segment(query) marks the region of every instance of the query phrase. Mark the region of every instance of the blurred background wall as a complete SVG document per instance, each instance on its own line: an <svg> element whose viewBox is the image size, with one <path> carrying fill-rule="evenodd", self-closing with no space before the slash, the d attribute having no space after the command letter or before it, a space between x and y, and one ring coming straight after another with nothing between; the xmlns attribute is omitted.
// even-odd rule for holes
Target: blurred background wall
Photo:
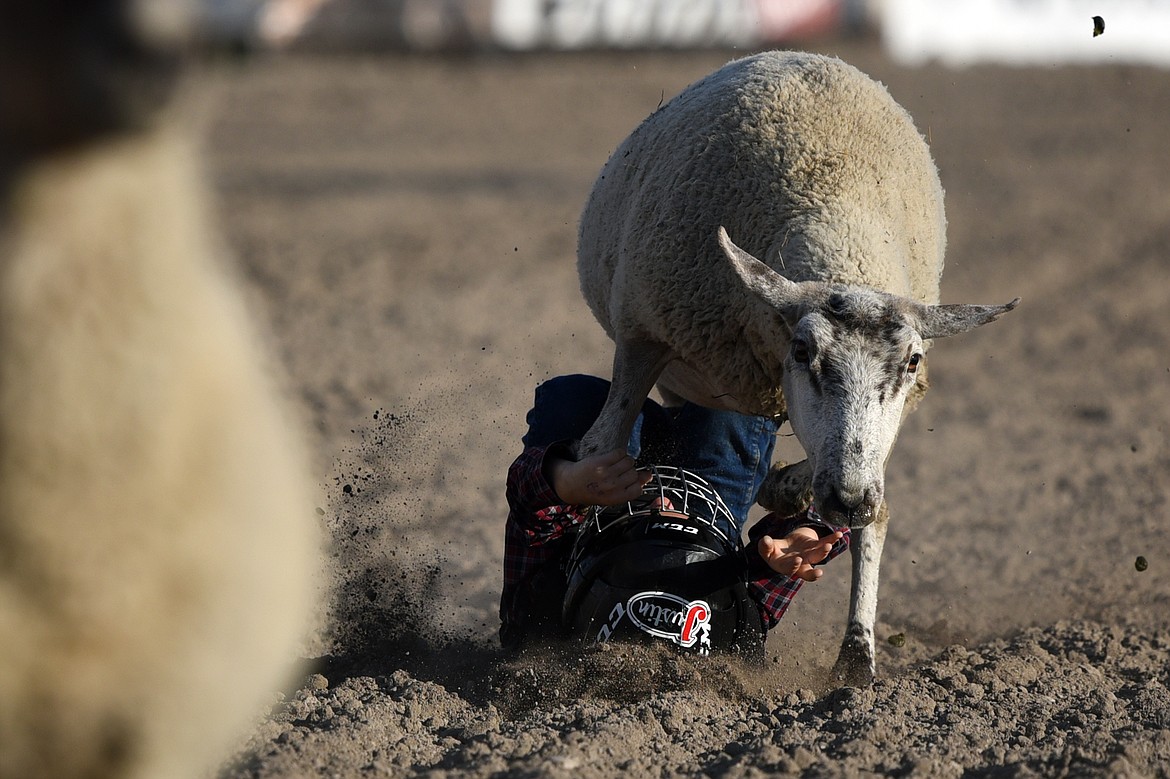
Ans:
<svg viewBox="0 0 1170 779"><path fill-rule="evenodd" d="M957 66L981 62L1021 64L1057 64L1067 62L1098 62L1170 65L1170 4L1161 0L817 0L201 0L200 27L207 43L247 47L346 50L550 50L742 47L758 48L841 34L879 34L888 53L900 64L920 64L933 60Z"/></svg>

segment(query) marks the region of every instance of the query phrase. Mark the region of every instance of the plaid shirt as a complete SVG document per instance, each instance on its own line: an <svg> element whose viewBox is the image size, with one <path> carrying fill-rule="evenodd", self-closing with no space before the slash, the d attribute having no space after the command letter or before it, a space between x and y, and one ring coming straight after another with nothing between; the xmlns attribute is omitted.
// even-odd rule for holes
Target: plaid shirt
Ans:
<svg viewBox="0 0 1170 779"><path fill-rule="evenodd" d="M548 564L565 559L571 549L577 526L586 519L587 506L563 504L545 477L543 466L546 455L561 445L555 444L551 447L528 447L513 463L509 470L506 489L509 513L505 528L504 577L500 606L501 636L508 644L508 637L522 630L527 617L524 590L538 571ZM764 626L769 629L778 623L804 581L775 573L759 555L755 545L764 534L781 539L800 527L812 527L823 537L838 529L825 522L810 508L808 512L785 517L769 514L759 520L749 531L749 543L745 549L748 559L748 592L757 603ZM845 536L835 544L824 562L832 559L849 547L849 529L840 527Z"/></svg>
<svg viewBox="0 0 1170 779"><path fill-rule="evenodd" d="M765 534L777 539L784 538L798 528L811 526L822 538L840 529L844 536L836 542L820 565L828 562L846 550L850 541L850 529L845 527L835 527L824 521L811 506L807 512L781 517L773 513L767 514L748 530L748 543L745 549L749 562L748 569L748 591L759 607L762 621L767 630L775 627L804 583L803 579L790 577L774 572L761 557L757 549L758 542Z"/></svg>

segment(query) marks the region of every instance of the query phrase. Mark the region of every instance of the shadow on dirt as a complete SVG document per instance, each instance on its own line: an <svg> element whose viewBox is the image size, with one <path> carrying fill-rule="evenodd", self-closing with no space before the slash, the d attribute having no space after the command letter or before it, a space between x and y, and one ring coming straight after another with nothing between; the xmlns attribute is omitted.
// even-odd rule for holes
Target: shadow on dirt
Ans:
<svg viewBox="0 0 1170 779"><path fill-rule="evenodd" d="M658 693L704 689L730 701L750 698L748 678L761 672L759 665L734 656L702 657L685 653L665 644L584 644L574 641L548 640L520 651L505 651L494 643L439 631L429 616L431 599L436 597L441 573L437 565L423 578L427 586L384 599L377 595L396 582L419 582L418 571L394 575L387 571L367 570L344 585L338 592L335 616L336 650L311 661L311 671L323 675L331 687L353 677L386 677L402 669L414 678L439 684L477 707L494 706L504 718L515 719L535 710L590 698L629 704Z"/></svg>

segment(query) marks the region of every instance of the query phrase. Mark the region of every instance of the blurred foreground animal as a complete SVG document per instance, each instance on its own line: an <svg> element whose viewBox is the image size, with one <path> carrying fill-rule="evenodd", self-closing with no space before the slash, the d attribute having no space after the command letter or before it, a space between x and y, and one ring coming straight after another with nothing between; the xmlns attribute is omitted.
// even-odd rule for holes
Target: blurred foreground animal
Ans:
<svg viewBox="0 0 1170 779"><path fill-rule="evenodd" d="M910 118L881 85L836 58L790 52L768 52L735 61L692 85L643 122L615 151L597 179L581 219L577 265L585 300L616 345L612 386L604 408L578 447L582 456L624 447L643 401L656 383L664 398L790 420L808 460L772 472L759 492L761 505L786 512L811 500L828 522L853 528L850 618L835 670L841 682L867 685L873 678L878 566L888 524L883 474L902 420L926 392L926 354L933 339L958 334L992 321L1015 306L937 305L945 244L943 193L927 146Z"/></svg>
<svg viewBox="0 0 1170 779"><path fill-rule="evenodd" d="M289 678L313 609L316 532L306 452L280 396L210 222L195 147L166 107L178 70L174 33L182 24L157 13L168 4L15 0L0 7L0 777L19 779L86 777L186 777L207 775Z"/></svg>

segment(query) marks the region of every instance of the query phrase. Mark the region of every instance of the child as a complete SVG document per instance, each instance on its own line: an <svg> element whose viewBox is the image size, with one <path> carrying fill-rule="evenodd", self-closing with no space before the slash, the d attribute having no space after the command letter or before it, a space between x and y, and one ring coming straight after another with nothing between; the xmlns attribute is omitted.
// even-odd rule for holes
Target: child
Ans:
<svg viewBox="0 0 1170 779"><path fill-rule="evenodd" d="M722 530L733 538L739 538L756 494L770 464L777 426L774 420L686 404L669 408L647 399L632 431L628 450L603 453L575 462L570 445L585 433L599 413L608 392L608 382L592 376L573 375L554 378L537 387L522 454L512 463L507 480L508 517L505 530L504 582L501 599L501 645L517 649L529 636L558 632L565 587L562 565L572 547L576 529L591 505L617 505L636 498L650 477L638 468L638 463L678 466L702 476L723 498L736 524ZM769 513L749 530L748 561L748 591L758 607L764 630L776 625L803 582L817 580L824 572L814 567L839 555L848 545L848 530L831 527L812 511L783 518Z"/></svg>

